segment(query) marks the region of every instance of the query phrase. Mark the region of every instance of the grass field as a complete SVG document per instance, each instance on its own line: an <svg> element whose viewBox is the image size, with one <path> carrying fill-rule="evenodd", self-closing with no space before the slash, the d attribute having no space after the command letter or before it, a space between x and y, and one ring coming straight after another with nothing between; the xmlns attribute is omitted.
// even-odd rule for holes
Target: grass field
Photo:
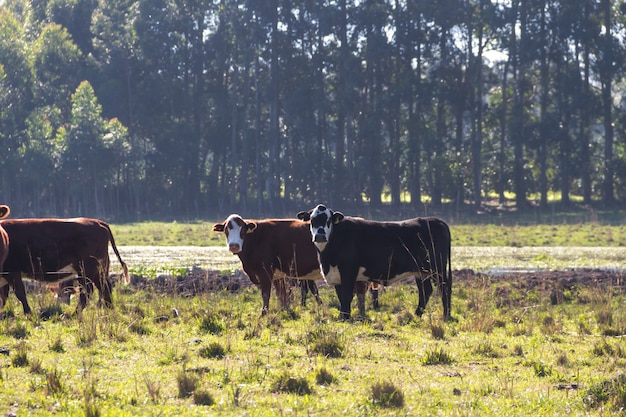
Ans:
<svg viewBox="0 0 626 417"><path fill-rule="evenodd" d="M626 407L626 296L621 283L626 276L624 233L622 226L575 227L555 226L539 237L534 227L452 226L454 270L602 268L615 270L618 280L611 284L561 286L558 282L533 287L520 280L481 278L454 281L452 304L453 322L442 322L441 300L433 296L423 317L414 317L417 295L414 285L391 285L381 296L381 311L368 310L366 319L337 322L338 304L332 288L320 288L324 304L281 310L272 296L269 315L260 318L261 296L255 287L233 293L222 291L189 296L116 286L113 310L99 308L93 302L80 317L73 314L76 304L58 306L49 294L28 294L34 310L45 314L26 317L12 294L0 322L0 411L1 415L66 416L274 416L278 415L361 416L397 415L502 416L620 415ZM178 272L194 266L229 272L239 268L238 259L227 252L222 237L209 231L213 223L112 225L121 254L134 273L152 277L165 272ZM589 246L592 236L603 236ZM112 259L112 271L120 270Z"/></svg>
<svg viewBox="0 0 626 417"><path fill-rule="evenodd" d="M46 311L50 319L24 318L15 299L11 296L0 331L0 411L5 415L73 416L302 415L338 416L411 415L482 416L613 415L626 405L626 346L621 336L626 334L626 300L620 288L567 288L560 304L552 304L548 291L532 290L512 282L491 282L484 280L455 282L453 301L453 322L441 322L441 301L434 297L422 319L414 316L417 293L411 285L392 286L382 296L382 310L368 312L367 319L338 323L336 297L330 288L321 288L324 305L279 311L273 298L269 316L259 317L260 295L254 287L235 294L220 292L188 297L117 288L113 311L89 306L80 318L72 315L73 306L58 308L48 295L34 298L35 311Z"/></svg>

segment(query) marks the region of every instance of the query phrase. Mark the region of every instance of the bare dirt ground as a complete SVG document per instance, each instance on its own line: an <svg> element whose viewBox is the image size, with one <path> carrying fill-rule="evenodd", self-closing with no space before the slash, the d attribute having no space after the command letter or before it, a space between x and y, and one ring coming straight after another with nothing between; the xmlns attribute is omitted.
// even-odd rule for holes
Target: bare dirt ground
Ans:
<svg viewBox="0 0 626 417"><path fill-rule="evenodd" d="M528 291L537 290L541 292L549 292L559 299L563 291L578 286L608 287L626 289L626 272L614 270L594 269L576 269L552 271L510 272L498 274L494 273L487 274L475 272L469 269L453 271L453 283L467 283L476 285L504 283L509 283L516 288ZM182 276L161 275L154 279L149 279L134 275L131 280L131 286L140 289L150 289L160 292L174 293L190 295L209 291L237 291L253 285L241 270L226 274L219 271L202 269L195 267L187 274ZM324 286L323 281L318 281L318 286ZM412 283L412 279L407 279L404 283Z"/></svg>

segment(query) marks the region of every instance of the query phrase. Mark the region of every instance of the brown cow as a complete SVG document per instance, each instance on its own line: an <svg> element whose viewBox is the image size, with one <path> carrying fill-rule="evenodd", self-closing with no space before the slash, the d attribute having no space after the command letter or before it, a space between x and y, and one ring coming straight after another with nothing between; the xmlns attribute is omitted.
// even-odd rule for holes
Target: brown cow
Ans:
<svg viewBox="0 0 626 417"><path fill-rule="evenodd" d="M9 239L8 235L2 226L0 224L0 287L4 284L2 276L3 268L4 263L8 253L9 245ZM5 205L0 205L0 220L8 216L10 212L10 208Z"/></svg>
<svg viewBox="0 0 626 417"><path fill-rule="evenodd" d="M239 256L244 271L255 285L261 289L263 304L262 314L266 314L268 310L272 284L274 284L280 303L284 306L288 306L288 297L285 278L289 277L307 281L323 279L320 272L316 248L311 240L308 223L292 219L245 220L237 214L231 214L225 221L214 225L213 232L225 233L229 251ZM359 311L365 314L365 294L368 286L356 287L357 296L359 301Z"/></svg>
<svg viewBox="0 0 626 417"><path fill-rule="evenodd" d="M31 219L1 220L0 225L9 234L9 253L4 264L4 278L14 290L23 307L25 315L31 312L27 300L22 275L44 282L52 283L76 277L79 283L87 291L80 294L77 311L81 311L85 306L94 286L98 289L101 303L108 307L112 306L111 285L109 278L109 263L108 244L110 243L123 269L124 282L129 282L128 269L120 256L108 223L97 219L76 218L72 219ZM3 306L8 294L9 288L5 285L0 291L0 300Z"/></svg>

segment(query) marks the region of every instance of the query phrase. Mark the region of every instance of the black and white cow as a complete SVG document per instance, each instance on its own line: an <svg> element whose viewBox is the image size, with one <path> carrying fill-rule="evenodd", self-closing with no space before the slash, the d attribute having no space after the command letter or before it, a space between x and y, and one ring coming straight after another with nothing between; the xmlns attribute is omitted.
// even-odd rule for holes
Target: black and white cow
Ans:
<svg viewBox="0 0 626 417"><path fill-rule="evenodd" d="M328 284L334 285L341 304L340 318L345 319L349 318L354 286L356 282L365 280L387 285L409 276L415 276L419 294L419 302L416 312L418 316L422 315L433 290L432 281L436 282L442 297L444 316L446 320L451 318L451 287L452 283L451 260L451 237L448 225L438 218L416 218L394 222L380 222L348 217L339 212L334 212L321 204L307 212L300 212L297 216L300 220L309 221L313 241L317 249L321 270Z"/></svg>

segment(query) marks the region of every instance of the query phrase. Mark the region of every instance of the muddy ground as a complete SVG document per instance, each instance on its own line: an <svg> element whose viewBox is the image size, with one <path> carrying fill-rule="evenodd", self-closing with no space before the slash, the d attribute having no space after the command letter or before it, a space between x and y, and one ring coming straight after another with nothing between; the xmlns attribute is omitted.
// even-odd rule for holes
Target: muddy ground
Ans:
<svg viewBox="0 0 626 417"><path fill-rule="evenodd" d="M622 271L603 269L582 269L576 269L549 271L511 272L486 274L467 269L453 271L453 287L462 283L472 288L489 287L497 286L499 296L508 297L504 294L516 289L523 293L532 291L536 291L549 296L553 304L557 304L563 301L565 291L582 286L603 288L610 287L616 290L626 290L626 272ZM253 285L246 275L240 270L229 273L195 267L182 276L160 275L155 278L148 278L136 275L131 276L130 289L149 290L160 293L177 294L184 296L192 296L197 294L209 292L224 291L236 292ZM29 291L48 291L45 284L28 280L26 284ZM413 278L409 278L395 285L409 285L414 288ZM119 280L119 275L110 275L114 283ZM321 280L316 283L321 287L327 285Z"/></svg>
<svg viewBox="0 0 626 417"><path fill-rule="evenodd" d="M483 274L467 269L453 271L453 284L463 282L478 285L488 284L507 283L516 288L528 291L536 290L556 293L555 297L560 298L558 294L567 289L571 289L576 286L585 286L625 288L626 284L626 271L621 271L598 269L576 269L551 271L514 272ZM131 286L140 289L150 289L160 292L175 293L191 295L203 292L224 290L236 291L253 285L244 273L239 270L231 274L225 274L218 271L205 270L200 268L193 268L187 275L178 277L162 275L153 280L137 276L131 277ZM317 281L319 286L325 286L324 281ZM408 278L405 283L409 284L414 281Z"/></svg>

